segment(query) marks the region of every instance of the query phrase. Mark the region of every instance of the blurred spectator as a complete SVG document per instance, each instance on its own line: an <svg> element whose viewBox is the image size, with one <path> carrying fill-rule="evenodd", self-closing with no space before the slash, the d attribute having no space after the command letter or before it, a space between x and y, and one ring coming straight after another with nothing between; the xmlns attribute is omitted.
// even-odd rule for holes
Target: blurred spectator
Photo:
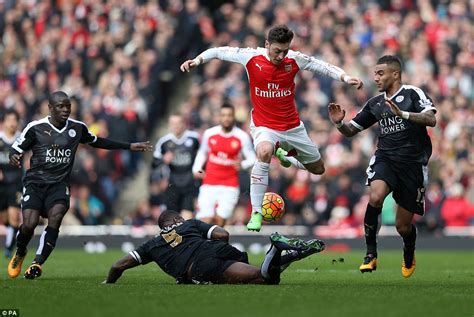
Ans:
<svg viewBox="0 0 474 317"><path fill-rule="evenodd" d="M452 185L448 192L447 197L444 201L441 208L441 215L443 218L446 227L453 227L466 226L473 223L474 215L474 206L471 204L469 202L464 195L464 187L459 183L455 183L457 184Z"/></svg>
<svg viewBox="0 0 474 317"><path fill-rule="evenodd" d="M82 185L77 188L76 194L74 198L71 205L72 212L80 222L84 225L96 225L101 223L101 218L104 214L104 205L98 198L91 194L89 187L85 185Z"/></svg>

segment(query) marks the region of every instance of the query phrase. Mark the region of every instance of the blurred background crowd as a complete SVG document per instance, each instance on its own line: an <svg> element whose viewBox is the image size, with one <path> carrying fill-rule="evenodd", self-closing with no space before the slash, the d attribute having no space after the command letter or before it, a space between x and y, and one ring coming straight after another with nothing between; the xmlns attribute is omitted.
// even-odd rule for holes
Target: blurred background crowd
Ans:
<svg viewBox="0 0 474 317"><path fill-rule="evenodd" d="M427 216L416 219L423 230L436 231L445 226L474 225L474 155L473 24L474 1L412 0L336 0L328 1L306 0L246 0L224 1L173 0L27 1L0 0L0 111L13 107L21 113L23 124L48 114L46 95L55 90L65 90L74 100L74 118L84 121L96 135L127 141L143 140L149 137L168 111L181 110L190 129L201 132L217 123L216 111L226 99L235 106L239 126L248 131L250 104L246 71L242 66L213 60L190 75L179 74L179 64L209 47L219 46L262 47L269 25L286 24L296 33L291 48L339 66L351 75L364 79L365 89L358 91L349 89L339 82L302 71L297 78L296 103L310 136L320 148L327 170L322 177L310 176L307 172L280 168L276 161L271 164L270 189L281 194L287 203L287 212L282 222L286 224L327 225L337 228L360 228L368 199L365 184L365 170L374 151L377 131L373 128L350 139L344 138L328 120L327 103L333 101L345 106L347 119L352 118L368 99L377 93L372 80L373 67L377 59L384 54L398 55L404 62L403 82L420 87L431 97L438 111L436 127L428 129L433 143L433 153L430 163L430 183L426 192ZM162 194L167 185L167 173L155 172L150 179L150 198L125 215L117 215L112 207L122 187L144 163L143 157L127 152L110 152L82 147L77 156L72 177L73 193L69 215L71 223L100 224L120 221L133 225L154 224L163 206ZM232 224L245 224L249 211L249 173L241 172L241 198L232 220ZM386 199L382 215L384 224L394 224L394 201ZM170 97L183 90L183 78L188 80L183 104L170 104Z"/></svg>

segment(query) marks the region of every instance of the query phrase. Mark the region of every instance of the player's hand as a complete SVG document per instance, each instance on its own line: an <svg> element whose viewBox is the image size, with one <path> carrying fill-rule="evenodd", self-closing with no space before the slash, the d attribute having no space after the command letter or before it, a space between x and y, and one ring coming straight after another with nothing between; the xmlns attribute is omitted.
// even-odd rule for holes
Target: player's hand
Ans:
<svg viewBox="0 0 474 317"><path fill-rule="evenodd" d="M180 69L183 72L188 72L193 69L197 67L198 65L195 60L187 60L181 64Z"/></svg>
<svg viewBox="0 0 474 317"><path fill-rule="evenodd" d="M193 173L194 178L200 180L202 180L204 178L205 174L206 173L202 170L198 170L200 171Z"/></svg>
<svg viewBox="0 0 474 317"><path fill-rule="evenodd" d="M389 99L385 99L385 102L392 112L393 113L397 116L400 117L402 117L402 112L398 106L392 101Z"/></svg>
<svg viewBox="0 0 474 317"><path fill-rule="evenodd" d="M163 159L162 159L164 163L168 165L171 164L172 161L174 157L174 154L171 152L170 151L166 152L163 156Z"/></svg>
<svg viewBox="0 0 474 317"><path fill-rule="evenodd" d="M142 152L147 151L152 151L153 147L149 141L145 141L147 142L143 142L131 143L130 150L133 151L138 151Z"/></svg>
<svg viewBox="0 0 474 317"><path fill-rule="evenodd" d="M241 159L237 159L233 164L233 165L236 170L236 171L240 171L242 167L241 162L242 160Z"/></svg>
<svg viewBox="0 0 474 317"><path fill-rule="evenodd" d="M358 90L359 89L363 88L363 83L361 79L355 77L351 77L347 82L347 84L351 86L355 86Z"/></svg>
<svg viewBox="0 0 474 317"><path fill-rule="evenodd" d="M342 109L340 105L335 103L330 102L328 106L329 115L332 122L336 124L336 123L340 123L344 118L346 113L344 109Z"/></svg>
<svg viewBox="0 0 474 317"><path fill-rule="evenodd" d="M21 163L23 155L23 153L19 154L14 154L10 156L10 165L15 166L13 167L21 168Z"/></svg>

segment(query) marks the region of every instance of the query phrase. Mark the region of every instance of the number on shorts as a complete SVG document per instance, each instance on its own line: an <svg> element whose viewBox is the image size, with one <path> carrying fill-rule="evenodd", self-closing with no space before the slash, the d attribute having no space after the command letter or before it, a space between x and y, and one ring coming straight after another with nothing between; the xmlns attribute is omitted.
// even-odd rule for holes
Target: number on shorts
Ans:
<svg viewBox="0 0 474 317"><path fill-rule="evenodd" d="M170 246L174 248L182 242L182 236L176 233L176 230L175 230L170 231L172 232L160 234L166 242L169 243Z"/></svg>
<svg viewBox="0 0 474 317"><path fill-rule="evenodd" d="M425 189L426 188L422 187L417 189L417 197L416 201L418 204L422 204L424 203Z"/></svg>

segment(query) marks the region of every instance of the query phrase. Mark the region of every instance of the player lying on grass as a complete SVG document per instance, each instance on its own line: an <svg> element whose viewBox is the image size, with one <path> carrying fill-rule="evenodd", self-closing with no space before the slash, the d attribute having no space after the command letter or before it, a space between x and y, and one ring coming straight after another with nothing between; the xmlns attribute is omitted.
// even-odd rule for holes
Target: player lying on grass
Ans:
<svg viewBox="0 0 474 317"><path fill-rule="evenodd" d="M125 270L154 261L165 272L177 279L177 283L196 284L279 284L280 280L280 273L293 262L325 249L323 241L316 239L305 241L295 238L291 239L274 232L270 237L271 246L264 259L261 268L249 265L247 253L239 251L228 243L230 233L216 225L212 225L196 220L185 220L176 211L166 211L159 217L158 224L161 230L160 234L146 242L137 249L131 252L112 265L105 283L115 283ZM287 250L287 254L281 255L283 250Z"/></svg>

